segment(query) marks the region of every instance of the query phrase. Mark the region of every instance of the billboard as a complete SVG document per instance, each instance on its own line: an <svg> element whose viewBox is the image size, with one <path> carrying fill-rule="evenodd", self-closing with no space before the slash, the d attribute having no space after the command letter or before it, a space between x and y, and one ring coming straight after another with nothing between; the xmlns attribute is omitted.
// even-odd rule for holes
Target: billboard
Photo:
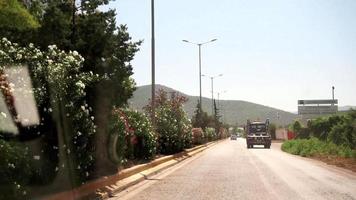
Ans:
<svg viewBox="0 0 356 200"><path fill-rule="evenodd" d="M298 100L298 114L301 115L305 115L310 114L314 115L333 114L337 112L338 110L338 105L337 107L338 101L339 100L333 99L326 99L324 100Z"/></svg>

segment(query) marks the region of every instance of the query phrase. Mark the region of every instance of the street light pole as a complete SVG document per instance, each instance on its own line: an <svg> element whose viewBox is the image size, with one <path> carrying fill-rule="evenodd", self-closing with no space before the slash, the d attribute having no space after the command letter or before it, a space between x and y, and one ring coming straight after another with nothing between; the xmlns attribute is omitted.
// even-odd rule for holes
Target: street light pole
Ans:
<svg viewBox="0 0 356 200"><path fill-rule="evenodd" d="M152 120L153 126L155 126L155 29L154 10L154 0L151 0L151 40L151 65L152 77L151 92L152 114L151 118Z"/></svg>
<svg viewBox="0 0 356 200"><path fill-rule="evenodd" d="M225 90L221 92L217 92L218 98L218 108L220 108L220 94L226 93L228 91Z"/></svg>
<svg viewBox="0 0 356 200"><path fill-rule="evenodd" d="M332 86L332 98L334 101L334 92L335 88L336 87Z"/></svg>
<svg viewBox="0 0 356 200"><path fill-rule="evenodd" d="M202 45L216 41L218 39L213 39L211 40L206 42L200 43L191 42L187 40L181 40L184 42L194 44L198 46L199 50L199 101L200 107L199 105L200 113L202 112L202 91L201 76L202 76L201 71L201 47Z"/></svg>
<svg viewBox="0 0 356 200"><path fill-rule="evenodd" d="M202 113L202 91L201 76L201 48L202 44L198 44L199 50L199 108L200 112L198 113Z"/></svg>
<svg viewBox="0 0 356 200"><path fill-rule="evenodd" d="M208 77L211 79L211 85L212 91L211 89L212 95L212 115L214 115L214 85L213 87L214 83L214 81L213 83L214 78L220 77L224 74L220 74L216 76L207 76ZM201 76L205 76L207 75L202 74Z"/></svg>
<svg viewBox="0 0 356 200"><path fill-rule="evenodd" d="M211 82L212 94L212 115L214 115L214 94L213 96L214 92L213 87L213 83L214 77L209 77L211 78Z"/></svg>

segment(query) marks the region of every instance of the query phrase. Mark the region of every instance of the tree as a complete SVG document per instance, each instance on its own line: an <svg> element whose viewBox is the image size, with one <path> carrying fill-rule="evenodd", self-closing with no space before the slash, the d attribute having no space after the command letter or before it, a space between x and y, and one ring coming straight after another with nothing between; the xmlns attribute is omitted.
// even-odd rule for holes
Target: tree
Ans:
<svg viewBox="0 0 356 200"><path fill-rule="evenodd" d="M97 151L97 165L96 163L97 176L109 174L116 170L116 167L109 161L106 147L107 139L107 130L110 113L114 106L120 107L126 104L128 99L131 97L135 88L135 82L129 77L133 74L130 62L136 53L141 42L132 42L129 34L125 25L116 26L115 17L116 13L113 9L106 12L100 12L95 9L99 6L108 2L104 1L91 0L86 4L82 1L82 13L78 14L78 18L75 25L74 40L74 46L85 59L84 66L84 70L88 72L92 72L99 75L101 79L97 84L87 90L89 104L93 107L98 128L95 140Z"/></svg>
<svg viewBox="0 0 356 200"><path fill-rule="evenodd" d="M23 36L32 31L36 29L40 26L38 22L21 3L17 0L0 0L0 34L1 38L5 37L11 40L20 40Z"/></svg>
<svg viewBox="0 0 356 200"><path fill-rule="evenodd" d="M216 131L219 131L221 126L222 126L222 122L221 124L220 119L221 116L219 114L219 109L217 108L215 98L214 101L214 117L213 115L214 121L214 126Z"/></svg>
<svg viewBox="0 0 356 200"><path fill-rule="evenodd" d="M296 134L300 133L300 132L302 128L302 127L301 123L297 120L292 124L292 129Z"/></svg>
<svg viewBox="0 0 356 200"><path fill-rule="evenodd" d="M140 42L133 42L129 34L125 25L116 26L116 10L100 11L98 7L109 3L109 0L82 0L78 1L46 0L35 0L29 5L29 10L35 15L39 23L39 28L27 32L26 36L22 31L9 28L5 30L12 35L19 35L23 37L12 37L12 40L19 43L24 46L31 42L42 49L47 49L49 45L56 44L60 49L65 50L78 51L84 58L82 73L98 74L98 81L94 84L85 88L85 98L89 108L93 111L97 128L93 143L95 144L92 148L96 150L95 160L96 164L95 168L96 172L93 176L93 178L114 173L117 171L117 167L109 160L107 149L108 136L107 136L109 117L114 106L120 107L125 105L135 89L135 84L133 79L129 77L133 74L130 62L139 48ZM17 2L17 0L5 0L11 2ZM0 36L4 36L3 31L0 31Z"/></svg>
<svg viewBox="0 0 356 200"><path fill-rule="evenodd" d="M3 28L15 29L19 30L23 30L37 28L39 27L39 25L35 18L20 4L18 0L2 0L0 3L0 27Z"/></svg>
<svg viewBox="0 0 356 200"><path fill-rule="evenodd" d="M194 112L195 114L192 119L192 123L193 127L205 129L203 118L204 112L203 113L201 108L200 110L201 103L200 105L199 99L196 107L196 110Z"/></svg>
<svg viewBox="0 0 356 200"><path fill-rule="evenodd" d="M212 116L210 116L206 113L202 109L200 113L199 105L200 107L199 100L198 103L196 107L195 114L192 119L192 126L196 128L201 128L205 131L207 127L215 127L215 118Z"/></svg>
<svg viewBox="0 0 356 200"><path fill-rule="evenodd" d="M276 139L276 124L272 123L270 123L268 128L269 134L270 134L272 139Z"/></svg>

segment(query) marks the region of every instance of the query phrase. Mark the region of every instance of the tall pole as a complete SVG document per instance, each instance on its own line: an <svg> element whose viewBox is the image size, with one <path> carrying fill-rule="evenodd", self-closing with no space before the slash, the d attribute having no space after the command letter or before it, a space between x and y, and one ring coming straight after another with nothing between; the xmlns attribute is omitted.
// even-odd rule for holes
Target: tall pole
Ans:
<svg viewBox="0 0 356 200"><path fill-rule="evenodd" d="M154 11L154 0L151 0L151 26L152 24L151 31L151 61L152 81L151 90L152 116L152 122L154 126L155 124L155 85L155 30Z"/></svg>
<svg viewBox="0 0 356 200"><path fill-rule="evenodd" d="M220 108L220 92L217 93L218 97L217 99L218 99L217 103L217 107Z"/></svg>
<svg viewBox="0 0 356 200"><path fill-rule="evenodd" d="M211 77L211 81L212 93L212 115L214 115L214 96L213 93L214 95L213 86L213 81L214 77Z"/></svg>
<svg viewBox="0 0 356 200"><path fill-rule="evenodd" d="M336 87L332 86L332 98L334 101L334 92L335 88Z"/></svg>
<svg viewBox="0 0 356 200"><path fill-rule="evenodd" d="M199 48L199 84L200 90L199 101L199 105L200 113L202 113L202 91L201 76L201 45L203 44L198 44Z"/></svg>
<svg viewBox="0 0 356 200"><path fill-rule="evenodd" d="M212 40L205 42L201 43L197 43L191 42L187 40L181 40L184 42L193 44L198 45L199 49L199 105L200 103L199 109L201 113L202 111L202 90L201 75L202 77L201 70L201 47L202 45L210 43L215 41L218 39L212 39Z"/></svg>

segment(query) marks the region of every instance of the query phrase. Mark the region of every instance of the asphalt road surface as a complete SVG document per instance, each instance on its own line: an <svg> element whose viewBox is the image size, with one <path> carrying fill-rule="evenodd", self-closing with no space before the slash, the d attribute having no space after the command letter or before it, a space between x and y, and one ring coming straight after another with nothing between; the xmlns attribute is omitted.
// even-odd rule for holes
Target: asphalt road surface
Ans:
<svg viewBox="0 0 356 200"><path fill-rule="evenodd" d="M321 162L310 159L292 155L282 152L278 143L273 143L271 149L258 148L252 149L246 149L245 139L240 139L236 140L225 140L201 153L178 164L118 194L112 199L153 200L171 200L176 199L178 200L235 199L309 199L313 200L320 199L356 199L356 174L346 170L325 164Z"/></svg>

